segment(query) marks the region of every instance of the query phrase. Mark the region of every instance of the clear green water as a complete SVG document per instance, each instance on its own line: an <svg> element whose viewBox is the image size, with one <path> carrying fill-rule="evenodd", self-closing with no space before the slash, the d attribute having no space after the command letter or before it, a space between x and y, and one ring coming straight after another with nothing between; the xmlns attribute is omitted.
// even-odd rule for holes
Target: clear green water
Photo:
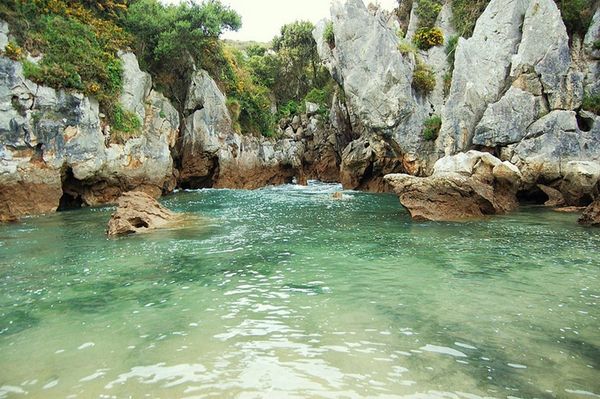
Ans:
<svg viewBox="0 0 600 399"><path fill-rule="evenodd" d="M252 191L214 190L180 193L164 200L168 207L207 218L194 227L113 240L102 235L111 209L90 209L28 219L19 225L0 226L0 397L75 398L181 398L208 397L269 398L448 397L591 398L600 396L600 230L579 228L575 216L534 208L485 221L465 223L413 223L394 196L348 192L342 201L329 198L337 186L313 185L308 188L289 186Z"/></svg>

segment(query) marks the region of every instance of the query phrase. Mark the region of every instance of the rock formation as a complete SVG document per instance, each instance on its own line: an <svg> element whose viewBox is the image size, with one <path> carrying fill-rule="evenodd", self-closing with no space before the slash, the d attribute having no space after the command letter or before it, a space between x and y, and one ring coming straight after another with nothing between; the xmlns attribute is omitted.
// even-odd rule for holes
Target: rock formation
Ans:
<svg viewBox="0 0 600 399"><path fill-rule="evenodd" d="M600 199L597 199L585 209L582 215L578 220L579 224L587 226L600 227Z"/></svg>
<svg viewBox="0 0 600 399"><path fill-rule="evenodd" d="M144 232L173 225L181 219L181 217L162 206L152 197L145 193L140 191L131 191L123 194L118 198L116 211L112 214L107 227L107 236L118 236Z"/></svg>
<svg viewBox="0 0 600 399"><path fill-rule="evenodd" d="M149 88L149 76L140 71L133 54L123 54L124 74L123 107L137 114L142 122L142 127L136 135L120 143L112 141L110 129L95 100L76 93L56 90L35 84L24 77L21 63L0 56L0 171L0 215L15 217L30 214L53 212L61 206L76 204L92 205L113 202L122 192L133 189L142 190L156 197L173 185L173 162L170 151L175 141L179 125L178 114L165 97Z"/></svg>
<svg viewBox="0 0 600 399"><path fill-rule="evenodd" d="M518 205L516 194L521 182L521 175L518 169L508 162L503 162L488 153L471 151L442 158L435 163L433 175L426 177L417 177L405 174L391 174L384 177L399 196L401 204L407 208L412 218L416 220L451 221L479 218L489 215L506 213L515 209Z"/></svg>

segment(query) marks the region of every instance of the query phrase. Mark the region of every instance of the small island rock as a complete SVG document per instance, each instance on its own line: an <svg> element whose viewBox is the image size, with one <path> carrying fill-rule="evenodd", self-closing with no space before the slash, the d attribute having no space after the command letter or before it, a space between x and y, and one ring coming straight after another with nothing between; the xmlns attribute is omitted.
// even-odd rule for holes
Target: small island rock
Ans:
<svg viewBox="0 0 600 399"><path fill-rule="evenodd" d="M168 226L179 220L179 216L162 206L153 198L144 192L138 191L131 191L123 194L117 201L117 210L112 214L108 224L107 231L107 236L117 236L145 232L151 230Z"/></svg>
<svg viewBox="0 0 600 399"><path fill-rule="evenodd" d="M578 220L578 223L582 225L587 226L600 227L600 198L598 198L585 209L582 215Z"/></svg>

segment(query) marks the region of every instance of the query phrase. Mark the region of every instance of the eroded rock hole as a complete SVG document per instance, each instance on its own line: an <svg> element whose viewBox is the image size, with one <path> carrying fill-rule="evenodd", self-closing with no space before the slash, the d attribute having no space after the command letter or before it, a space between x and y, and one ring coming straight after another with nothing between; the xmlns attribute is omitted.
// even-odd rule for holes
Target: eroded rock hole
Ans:
<svg viewBox="0 0 600 399"><path fill-rule="evenodd" d="M135 217L135 218L128 219L132 226L133 226L136 228L148 228L149 226L149 224L145 221L139 217Z"/></svg>
<svg viewBox="0 0 600 399"><path fill-rule="evenodd" d="M582 116L578 114L576 116L578 127L581 131L588 132L592 130L594 123L594 119Z"/></svg>
<svg viewBox="0 0 600 399"><path fill-rule="evenodd" d="M81 182L74 177L72 169L69 166L64 172L62 178L62 188L63 194L60 200L59 204L58 211L65 211L69 210L78 209L83 206L83 200L79 191L78 190L81 186Z"/></svg>
<svg viewBox="0 0 600 399"><path fill-rule="evenodd" d="M544 204L549 200L549 196L543 191L536 186L532 188L526 190L522 190L517 193L517 198L519 203L523 204L536 205L540 205Z"/></svg>

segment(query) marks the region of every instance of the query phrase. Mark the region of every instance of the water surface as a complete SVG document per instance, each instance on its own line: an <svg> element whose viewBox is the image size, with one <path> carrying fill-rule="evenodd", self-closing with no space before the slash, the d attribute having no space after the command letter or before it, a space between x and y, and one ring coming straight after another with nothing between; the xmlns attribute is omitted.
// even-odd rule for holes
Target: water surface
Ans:
<svg viewBox="0 0 600 399"><path fill-rule="evenodd" d="M103 233L112 208L81 210L28 219L17 225L0 226L0 398L141 398L357 398L361 397L458 398L600 398L600 259L600 231L576 226L576 216L531 207L507 216L469 223L413 223L393 195L346 192L342 201L330 198L338 186L314 184L308 187L284 186L253 191L211 190L178 193L163 200L169 208L203 217L198 223L188 228L108 240Z"/></svg>

